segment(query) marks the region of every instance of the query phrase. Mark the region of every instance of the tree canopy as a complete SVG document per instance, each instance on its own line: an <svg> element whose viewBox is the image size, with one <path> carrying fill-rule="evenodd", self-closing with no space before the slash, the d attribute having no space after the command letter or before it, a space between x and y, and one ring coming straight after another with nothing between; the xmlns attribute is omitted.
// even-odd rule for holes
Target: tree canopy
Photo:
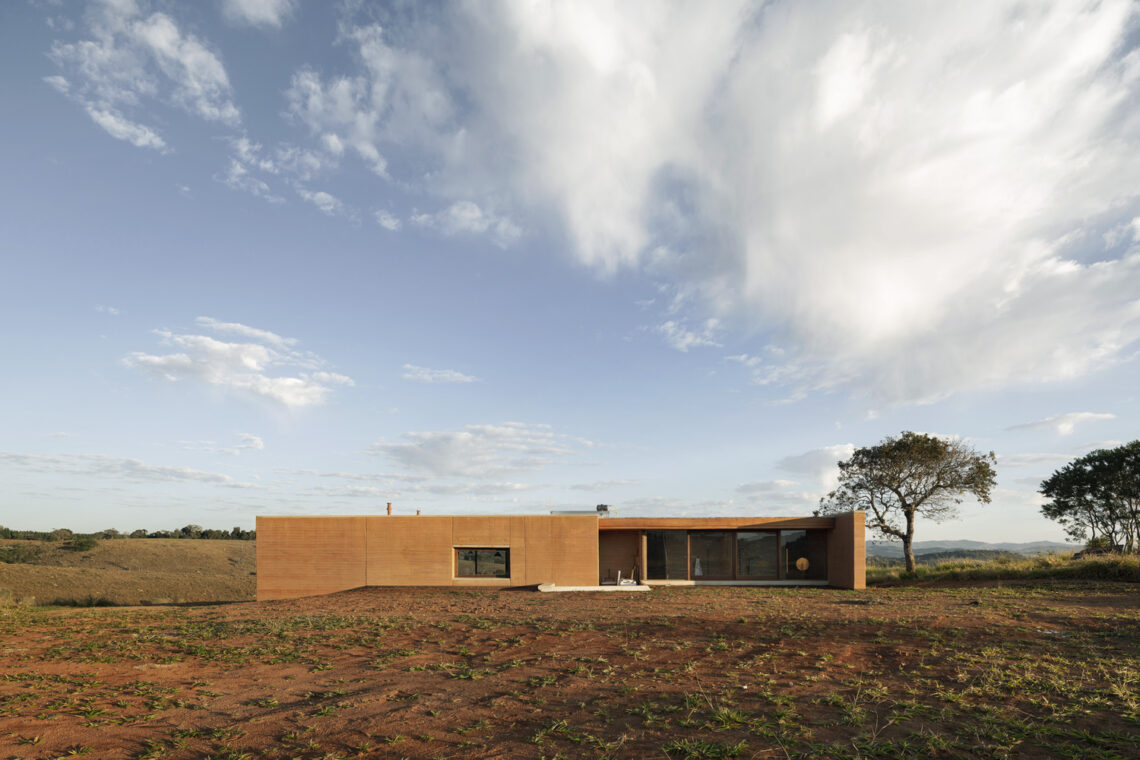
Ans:
<svg viewBox="0 0 1140 760"><path fill-rule="evenodd" d="M1041 483L1040 492L1050 500L1040 508L1045 516L1060 523L1072 538L1093 543L1102 541L1131 553L1140 552L1140 439L1112 449L1098 449L1074 460Z"/></svg>
<svg viewBox="0 0 1140 760"><path fill-rule="evenodd" d="M907 572L914 572L915 565L913 550L914 524L917 516L927 517L937 522L955 517L963 496L969 493L982 503L989 503L991 491L996 482L994 453L981 454L961 440L905 431L897 437L888 437L875 446L856 449L850 459L839 463L840 474L838 487L822 500L816 514L826 515L861 509L867 513L867 527L888 539L902 539Z"/></svg>

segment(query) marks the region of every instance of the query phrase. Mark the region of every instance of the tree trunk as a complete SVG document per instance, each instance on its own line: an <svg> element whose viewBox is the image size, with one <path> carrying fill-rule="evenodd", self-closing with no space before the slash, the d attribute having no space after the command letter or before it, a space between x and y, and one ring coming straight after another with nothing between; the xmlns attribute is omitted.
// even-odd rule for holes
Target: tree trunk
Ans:
<svg viewBox="0 0 1140 760"><path fill-rule="evenodd" d="M903 548L905 560L905 569L908 574L914 574L916 565L913 549L914 521L912 514L907 514L906 534L903 539Z"/></svg>

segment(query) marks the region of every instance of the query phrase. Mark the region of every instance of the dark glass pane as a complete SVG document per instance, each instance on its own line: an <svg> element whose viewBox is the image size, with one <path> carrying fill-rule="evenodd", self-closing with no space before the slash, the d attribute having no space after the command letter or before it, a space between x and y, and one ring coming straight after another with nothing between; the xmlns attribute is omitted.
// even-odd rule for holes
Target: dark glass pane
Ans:
<svg viewBox="0 0 1140 760"><path fill-rule="evenodd" d="M476 550L465 549L457 550L457 569L456 574L459 576L472 576L476 574Z"/></svg>
<svg viewBox="0 0 1140 760"><path fill-rule="evenodd" d="M690 532L690 571L692 580L709 579L731 579L733 575L733 532Z"/></svg>
<svg viewBox="0 0 1140 760"><path fill-rule="evenodd" d="M647 577L651 579L682 580L687 579L687 535L685 531L646 531L647 553Z"/></svg>
<svg viewBox="0 0 1140 760"><path fill-rule="evenodd" d="M778 551L779 545L776 531L758 532L742 531L737 533L737 577L745 579L778 579L779 557Z"/></svg>
<svg viewBox="0 0 1140 760"><path fill-rule="evenodd" d="M488 549L486 550L479 550L477 573L482 576L487 576L504 577L508 575L508 550L504 549Z"/></svg>
<svg viewBox="0 0 1140 760"><path fill-rule="evenodd" d="M781 532L781 552L783 556L784 578L788 580L827 580L827 558L826 533L822 531L787 530Z"/></svg>

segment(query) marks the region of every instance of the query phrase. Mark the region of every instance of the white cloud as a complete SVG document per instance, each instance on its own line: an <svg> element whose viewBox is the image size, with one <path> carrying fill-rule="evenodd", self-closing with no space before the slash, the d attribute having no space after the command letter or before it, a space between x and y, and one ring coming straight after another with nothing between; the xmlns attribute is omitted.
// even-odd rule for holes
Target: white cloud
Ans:
<svg viewBox="0 0 1140 760"><path fill-rule="evenodd" d="M144 124L131 112L142 112L147 101L157 99L177 106L205 120L235 126L240 122L240 114L232 98L232 90L221 58L194 35L183 33L172 17L160 12L144 16L133 2L108 2L92 7L87 15L87 39L67 43L56 40L48 55L69 77L58 75L46 78L47 83L82 105L92 119L112 136L137 146L166 151L166 142L152 129Z"/></svg>
<svg viewBox="0 0 1140 760"><path fill-rule="evenodd" d="M435 148L453 114L453 107L433 60L438 52L391 48L386 42L380 26L369 24L360 26L344 25L341 32L341 42L352 44L361 71L356 76L333 77L326 81L313 68L304 68L295 74L286 93L291 116L310 130L326 149L351 151L379 176L388 177L388 162L384 155L389 144L404 152L425 144Z"/></svg>
<svg viewBox="0 0 1140 760"><path fill-rule="evenodd" d="M1116 415L1109 413L1071 412L1021 424L1010 427L1009 431L1044 429L1053 429L1060 435L1064 436L1072 433L1078 424L1095 421L1116 419Z"/></svg>
<svg viewBox="0 0 1140 760"><path fill-rule="evenodd" d="M720 325L719 320L710 317L699 330L691 330L672 320L666 321L656 328L657 332L663 335L667 343L678 351L685 352L694 347L718 347L722 345L716 341L715 337Z"/></svg>
<svg viewBox="0 0 1140 760"><path fill-rule="evenodd" d="M201 317L198 324L218 332L236 334L259 342L230 343L203 335L179 334L164 330L155 331L164 346L172 347L176 352L164 354L132 353L123 359L125 366L147 370L171 382L187 379L251 396L268 399L290 408L324 404L335 385L354 385L350 377L320 369L325 361L310 353L301 353L291 348L296 340L256 328ZM272 374L282 369L294 374Z"/></svg>
<svg viewBox="0 0 1140 760"><path fill-rule="evenodd" d="M464 200L455 202L448 207L433 214L422 213L413 215L411 221L416 225L434 229L446 236L473 235L487 235L500 247L508 247L517 241L522 235L522 230L508 218L485 211L472 201Z"/></svg>
<svg viewBox="0 0 1140 760"><path fill-rule="evenodd" d="M851 388L886 404L934 400L955 392L1078 377L1120 360L1140 338L1140 253L1134 245L1104 258L1103 234L1140 209L1135 177L1140 176L1140 70L1134 2L1026 5L1011 1L977 4L834 5L668 4L455 5L383 35L377 26L346 24L342 40L358 58L353 74L329 78L307 68L293 77L289 110L318 143L333 133L355 157L386 175L397 170L383 156L414 155L408 181L452 204L460 221L471 198L491 198L514 218L561 224L579 260L603 274L630 267L674 284L687 310L673 322L718 318L726 331L755 332L787 352L758 377L799 390Z"/></svg>
<svg viewBox="0 0 1140 760"><path fill-rule="evenodd" d="M777 462L777 467L785 471L805 476L814 481L821 492L828 492L834 489L838 484L839 473L838 462L849 459L855 451L855 447L851 442L814 449L804 453L783 458Z"/></svg>
<svg viewBox="0 0 1140 760"><path fill-rule="evenodd" d="M323 213L330 216L345 213L345 207L341 200L326 192L322 191L311 191L299 186L295 190L301 198L311 203L315 206Z"/></svg>
<svg viewBox="0 0 1140 760"><path fill-rule="evenodd" d="M196 324L201 327L217 333L230 334L268 344L283 349L290 348L298 343L296 339L283 337L275 333L238 323L224 322L208 317L200 316L195 319Z"/></svg>
<svg viewBox="0 0 1140 760"><path fill-rule="evenodd" d="M97 305L94 307L97 312L101 313L105 313L114 316L120 315L120 310L114 307L101 305Z"/></svg>
<svg viewBox="0 0 1140 760"><path fill-rule="evenodd" d="M386 230L393 231L398 231L402 225L400 219L388 211L381 209L374 211L373 215L377 223Z"/></svg>
<svg viewBox="0 0 1140 760"><path fill-rule="evenodd" d="M541 470L549 466L564 462L578 452L579 440L552 431L548 426L509 422L498 425L470 425L461 431L449 432L411 432L403 434L404 442L398 443L377 442L368 450L398 463L411 472L438 477L487 479L500 478L506 474Z"/></svg>
<svg viewBox="0 0 1140 760"><path fill-rule="evenodd" d="M264 450L264 443L262 438L256 435L249 433L238 433L239 443L236 448L241 449Z"/></svg>
<svg viewBox="0 0 1140 760"><path fill-rule="evenodd" d="M88 104L86 110L92 120L114 138L128 142L137 147L143 147L152 148L161 152L166 151L166 143L160 136L148 127L130 121L113 109L100 109Z"/></svg>
<svg viewBox="0 0 1140 760"><path fill-rule="evenodd" d="M438 370L406 364L402 366L405 373L401 376L407 380L426 383L468 383L477 381L476 377L464 374L454 370Z"/></svg>
<svg viewBox="0 0 1140 760"><path fill-rule="evenodd" d="M266 28L279 29L290 19L297 9L296 0L223 0L222 9L225 18L232 23Z"/></svg>
<svg viewBox="0 0 1140 760"><path fill-rule="evenodd" d="M231 159L229 166L223 174L215 176L216 179L232 189L247 192L255 196L263 198L271 203L284 203L284 199L273 193L269 185L263 180L252 175L246 165L235 159Z"/></svg>

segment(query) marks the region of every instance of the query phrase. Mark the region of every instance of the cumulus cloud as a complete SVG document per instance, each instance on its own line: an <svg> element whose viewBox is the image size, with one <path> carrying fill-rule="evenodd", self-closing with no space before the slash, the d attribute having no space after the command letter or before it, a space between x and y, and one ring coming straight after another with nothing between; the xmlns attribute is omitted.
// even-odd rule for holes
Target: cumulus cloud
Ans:
<svg viewBox="0 0 1140 760"><path fill-rule="evenodd" d="M470 425L460 431L410 432L403 435L403 443L378 442L369 447L371 453L383 456L401 465L411 472L437 477L458 478L495 479L513 473L537 471L569 460L585 444L575 438L554 432L549 426L508 422L497 425Z"/></svg>
<svg viewBox="0 0 1140 760"><path fill-rule="evenodd" d="M235 127L240 121L240 113L233 101L231 85L220 56L194 35L183 32L173 18L163 12L144 14L135 3L106 2L89 8L86 33L90 38L71 42L55 41L48 55L67 76L55 75L44 79L49 85L82 105L92 120L114 138L163 152L169 149L162 137L135 114L144 111L144 103L155 100L173 105L205 120Z"/></svg>
<svg viewBox="0 0 1140 760"><path fill-rule="evenodd" d="M402 377L407 380L426 383L466 383L475 382L478 378L453 370L440 370L417 366L406 363L403 367L404 373Z"/></svg>
<svg viewBox="0 0 1140 760"><path fill-rule="evenodd" d="M777 467L785 471L803 476L817 485L820 491L829 492L837 486L839 475L838 462L850 458L856 449L852 443L845 443L815 449L796 455L785 457L777 462Z"/></svg>
<svg viewBox="0 0 1140 760"><path fill-rule="evenodd" d="M232 23L271 29L278 29L296 13L297 5L296 0L223 0L222 8L223 16Z"/></svg>
<svg viewBox="0 0 1140 760"><path fill-rule="evenodd" d="M182 334L166 330L155 330L162 345L173 349L173 353L157 354L133 352L122 360L126 366L146 370L171 382L191 380L253 397L268 399L290 408L324 404L335 385L354 385L350 377L323 369L325 361L313 354L300 352L292 348L296 341L258 328L201 317L197 324L218 333L233 334L249 339L245 342L226 342L206 335Z"/></svg>
<svg viewBox="0 0 1140 760"><path fill-rule="evenodd" d="M954 392L1076 377L1120 360L1140 338L1140 249L1123 230L1106 255L1104 234L1138 217L1140 65L1136 5L1127 0L1030 6L1010 1L966 6L932 2L901 5L662 3L454 6L410 20L393 14L398 33L346 20L342 37L358 64L348 76L326 76L307 68L295 74L289 93L290 112L320 146L334 141L376 172L392 177L398 155L414 155L407 178L453 205L426 217L439 226L475 217L470 198L491 198L514 219L557 220L581 262L603 274L629 267L673 284L688 304L673 326L714 318L735 334L754 332L786 352L781 359L764 355L765 369L754 378L803 390L852 388L889 404L936 400Z"/></svg>
<svg viewBox="0 0 1140 760"><path fill-rule="evenodd" d="M1072 434L1078 424L1095 421L1116 419L1116 415L1110 413L1072 412L1012 426L1006 429L1011 431L1048 429L1052 429L1063 436Z"/></svg>

